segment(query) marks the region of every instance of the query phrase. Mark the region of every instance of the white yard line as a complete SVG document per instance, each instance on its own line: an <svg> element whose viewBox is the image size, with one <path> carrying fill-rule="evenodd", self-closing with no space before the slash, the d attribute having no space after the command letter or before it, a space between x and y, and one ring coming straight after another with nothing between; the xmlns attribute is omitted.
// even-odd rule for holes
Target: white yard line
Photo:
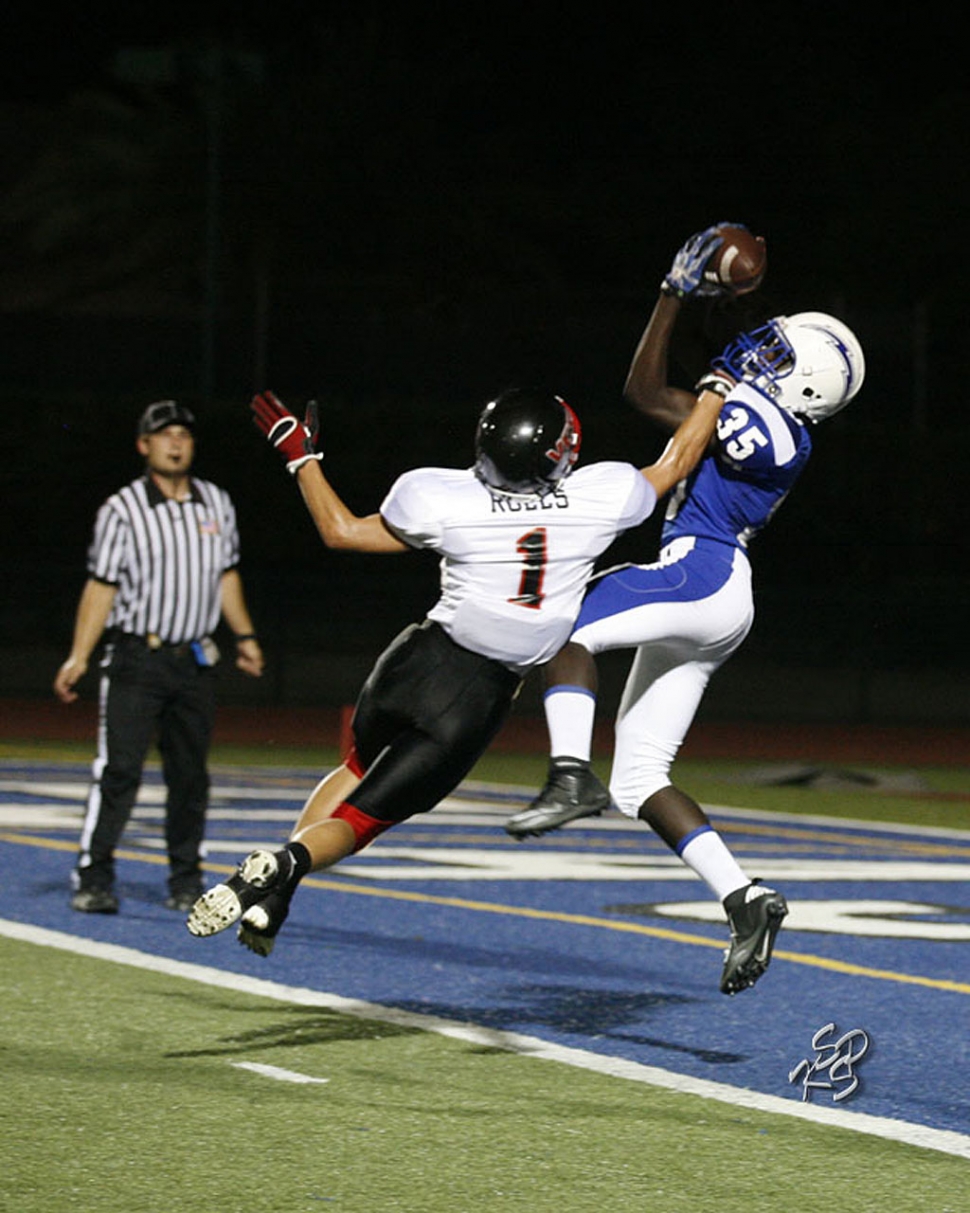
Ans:
<svg viewBox="0 0 970 1213"><path fill-rule="evenodd" d="M232 1062L231 1065L235 1068L245 1070L276 1081L281 1081L299 1084L327 1084L330 1079L315 1077L270 1065L250 1062Z"/></svg>

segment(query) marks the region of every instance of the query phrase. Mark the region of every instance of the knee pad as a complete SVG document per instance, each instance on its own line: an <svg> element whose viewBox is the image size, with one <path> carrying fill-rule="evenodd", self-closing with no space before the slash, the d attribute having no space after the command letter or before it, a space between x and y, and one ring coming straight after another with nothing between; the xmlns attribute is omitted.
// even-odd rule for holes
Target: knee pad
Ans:
<svg viewBox="0 0 970 1213"><path fill-rule="evenodd" d="M332 813L332 817L346 821L351 827L355 836L355 843L353 853L357 853L371 843L375 838L396 823L375 818L344 802Z"/></svg>

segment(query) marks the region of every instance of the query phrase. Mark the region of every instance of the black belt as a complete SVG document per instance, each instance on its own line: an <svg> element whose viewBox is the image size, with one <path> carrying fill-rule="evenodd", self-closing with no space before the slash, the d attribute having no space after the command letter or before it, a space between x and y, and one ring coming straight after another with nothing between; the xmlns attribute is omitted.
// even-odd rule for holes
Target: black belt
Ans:
<svg viewBox="0 0 970 1213"><path fill-rule="evenodd" d="M113 641L135 644L153 651L166 650L177 655L187 655L192 649L193 642L172 643L161 639L157 634L151 633L144 635L122 632L116 632L109 639Z"/></svg>

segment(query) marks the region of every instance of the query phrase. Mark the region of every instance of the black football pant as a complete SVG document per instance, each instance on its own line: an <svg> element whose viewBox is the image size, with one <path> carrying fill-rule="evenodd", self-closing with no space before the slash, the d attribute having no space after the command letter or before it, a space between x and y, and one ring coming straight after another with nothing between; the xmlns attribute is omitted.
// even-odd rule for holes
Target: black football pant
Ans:
<svg viewBox="0 0 970 1213"><path fill-rule="evenodd" d="M157 741L166 789L165 836L169 865L169 886L173 892L198 887L209 790L207 762L215 711L215 674L211 668L198 666L188 645L150 650L140 638L123 636L107 645L102 663L97 752L82 831L76 876L81 887L111 887L114 880L114 855L132 811L150 744Z"/></svg>
<svg viewBox="0 0 970 1213"><path fill-rule="evenodd" d="M356 750L366 773L349 799L353 806L375 819L396 823L431 809L454 789L468 773L506 721L521 680L502 664L456 645L438 624L427 621L404 630L381 655L358 696L352 725Z"/></svg>

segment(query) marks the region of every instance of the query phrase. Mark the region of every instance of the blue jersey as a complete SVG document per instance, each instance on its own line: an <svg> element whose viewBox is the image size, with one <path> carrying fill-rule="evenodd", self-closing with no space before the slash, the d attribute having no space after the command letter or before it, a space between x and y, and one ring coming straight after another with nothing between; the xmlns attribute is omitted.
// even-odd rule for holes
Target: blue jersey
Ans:
<svg viewBox="0 0 970 1213"><path fill-rule="evenodd" d="M692 474L674 489L669 500L661 540L664 545L679 537L692 536L714 539L746 550L749 540L767 524L805 466L811 452L811 438L807 427L748 383L739 383L730 391L721 410L716 429L714 450L704 457Z"/></svg>

